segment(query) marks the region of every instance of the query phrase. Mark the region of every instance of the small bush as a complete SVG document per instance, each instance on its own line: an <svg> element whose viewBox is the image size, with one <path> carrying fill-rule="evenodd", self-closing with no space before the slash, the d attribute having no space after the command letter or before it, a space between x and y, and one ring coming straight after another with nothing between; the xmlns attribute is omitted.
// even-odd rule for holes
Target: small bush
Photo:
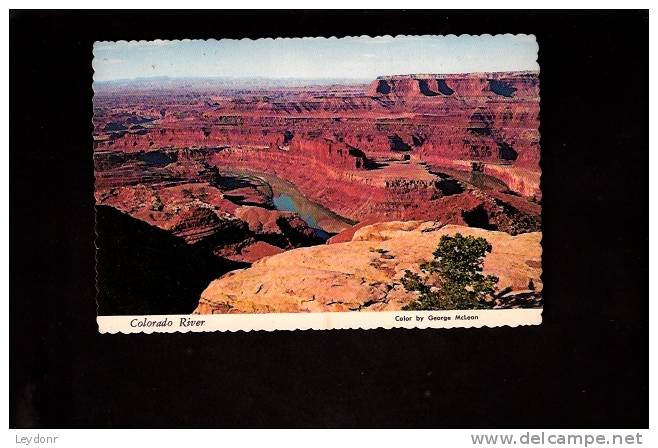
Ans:
<svg viewBox="0 0 658 448"><path fill-rule="evenodd" d="M445 235L441 237L438 247L433 253L433 259L420 265L422 276L407 270L401 281L407 291L414 291L419 293L418 299L405 306L404 310L482 309L491 307L485 299L493 295L496 290L498 278L492 275L486 276L482 274L484 257L493 250L491 246L483 237L462 236L458 232L454 237Z"/></svg>

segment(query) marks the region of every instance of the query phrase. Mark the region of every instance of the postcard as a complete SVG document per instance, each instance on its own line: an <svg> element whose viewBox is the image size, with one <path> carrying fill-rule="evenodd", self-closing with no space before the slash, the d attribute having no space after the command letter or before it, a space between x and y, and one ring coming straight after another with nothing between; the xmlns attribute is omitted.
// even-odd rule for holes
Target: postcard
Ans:
<svg viewBox="0 0 658 448"><path fill-rule="evenodd" d="M94 47L93 150L95 178L97 299L99 332L118 333L262 330L481 327L531 325L542 323L542 277L538 46L534 35L474 35L323 38L97 42Z"/></svg>

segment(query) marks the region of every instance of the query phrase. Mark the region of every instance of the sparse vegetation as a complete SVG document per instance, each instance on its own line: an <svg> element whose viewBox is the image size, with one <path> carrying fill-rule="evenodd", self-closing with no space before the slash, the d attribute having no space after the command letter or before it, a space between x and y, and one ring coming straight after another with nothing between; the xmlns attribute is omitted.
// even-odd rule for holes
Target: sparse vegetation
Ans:
<svg viewBox="0 0 658 448"><path fill-rule="evenodd" d="M421 275L408 270L402 279L402 283L406 290L419 293L419 297L403 309L410 310L480 309L492 306L485 300L494 294L499 279L495 276L482 274L484 257L492 250L491 244L481 237L464 236L458 233L454 236L442 236L437 248L433 253L434 258L430 261L420 264Z"/></svg>

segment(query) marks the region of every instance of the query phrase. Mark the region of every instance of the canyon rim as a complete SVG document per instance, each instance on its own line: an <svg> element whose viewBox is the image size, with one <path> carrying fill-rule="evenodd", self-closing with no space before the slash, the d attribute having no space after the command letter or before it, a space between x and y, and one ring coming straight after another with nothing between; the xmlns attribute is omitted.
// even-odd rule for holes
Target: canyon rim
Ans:
<svg viewBox="0 0 658 448"><path fill-rule="evenodd" d="M540 324L542 304L540 152L539 117L540 95L536 39L525 35L471 36L466 35L235 40L132 41L98 42L94 45L93 152L95 177L98 323L102 332L246 330L259 329L488 326Z"/></svg>

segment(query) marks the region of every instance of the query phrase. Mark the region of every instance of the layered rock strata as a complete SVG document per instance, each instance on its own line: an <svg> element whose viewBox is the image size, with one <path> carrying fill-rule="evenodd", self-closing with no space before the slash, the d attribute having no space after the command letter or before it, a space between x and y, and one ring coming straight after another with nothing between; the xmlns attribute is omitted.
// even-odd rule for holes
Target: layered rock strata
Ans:
<svg viewBox="0 0 658 448"><path fill-rule="evenodd" d="M470 171L473 161L482 163L484 172L500 178L521 195L539 198L539 81L537 72L492 73L443 75L416 75L381 77L368 86L328 86L297 88L232 89L225 86L214 88L208 84L198 87L191 85L168 92L140 90L117 93L109 89L101 89L95 95L95 144L97 149L131 152L167 148L234 148L249 147L271 152L290 150L334 168L353 171L375 166L378 158L403 158L408 155L433 164Z"/></svg>
<svg viewBox="0 0 658 448"><path fill-rule="evenodd" d="M227 170L251 170L274 175L293 184L306 198L340 216L317 224L332 234L344 231L347 221L372 223L395 220L430 220L514 233L538 231L541 224L538 116L539 108L539 77L535 71L444 75L429 74L381 77L369 84L295 87L258 87L190 80L160 84L95 85L94 108L94 143L97 204L106 204L182 238L190 244L203 245L217 255L249 262L292 248L318 243L308 225L293 214L273 210L272 197L260 182L228 181L220 175Z"/></svg>
<svg viewBox="0 0 658 448"><path fill-rule="evenodd" d="M266 186L239 179L223 179L216 169L205 162L206 152L197 149L192 158L184 151L169 150L144 153L97 153L95 158L96 166L96 203L111 207L181 238L187 243L203 247L209 252L232 260L250 262L292 248L322 243L322 241L308 225L294 213L272 210L271 199L266 191Z"/></svg>

